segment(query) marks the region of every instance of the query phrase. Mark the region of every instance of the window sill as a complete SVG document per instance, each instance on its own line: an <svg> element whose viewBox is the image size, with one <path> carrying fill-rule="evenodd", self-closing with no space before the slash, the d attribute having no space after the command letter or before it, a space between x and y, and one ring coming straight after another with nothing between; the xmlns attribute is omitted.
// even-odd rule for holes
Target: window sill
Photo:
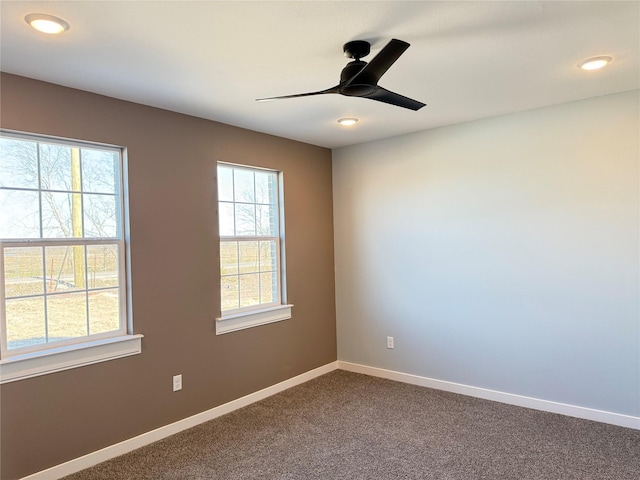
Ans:
<svg viewBox="0 0 640 480"><path fill-rule="evenodd" d="M61 347L43 351L19 355L0 360L0 384L16 381L101 362L124 357L141 353L141 340L144 335L136 334L98 340L80 344Z"/></svg>
<svg viewBox="0 0 640 480"><path fill-rule="evenodd" d="M227 315L220 318L216 318L216 335L224 334L244 329L285 320L291 318L291 310L294 305L280 305L263 309Z"/></svg>

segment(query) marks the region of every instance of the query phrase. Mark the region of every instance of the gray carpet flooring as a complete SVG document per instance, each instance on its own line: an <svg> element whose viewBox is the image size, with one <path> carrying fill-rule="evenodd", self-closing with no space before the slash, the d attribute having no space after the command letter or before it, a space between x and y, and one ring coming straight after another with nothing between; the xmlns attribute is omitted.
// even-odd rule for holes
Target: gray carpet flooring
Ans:
<svg viewBox="0 0 640 480"><path fill-rule="evenodd" d="M65 478L69 480L126 479L270 479L375 480L418 479L451 480L502 479L527 480L640 480L640 431L512 406L338 370L196 427Z"/></svg>

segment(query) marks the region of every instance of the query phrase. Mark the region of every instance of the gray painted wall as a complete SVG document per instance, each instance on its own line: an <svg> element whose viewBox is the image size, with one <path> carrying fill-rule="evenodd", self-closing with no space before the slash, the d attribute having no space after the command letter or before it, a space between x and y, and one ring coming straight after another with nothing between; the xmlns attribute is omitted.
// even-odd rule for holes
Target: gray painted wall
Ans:
<svg viewBox="0 0 640 480"><path fill-rule="evenodd" d="M341 360L552 401L635 416L640 414L639 224L639 91L632 91L338 149L333 152L333 170L338 356ZM386 349L386 335L395 336L395 350Z"/></svg>
<svg viewBox="0 0 640 480"><path fill-rule="evenodd" d="M127 146L131 237L131 284L134 333L143 333L142 354L4 384L0 388L1 479L15 479L76 458L240 398L336 360L333 256L331 154L327 149L180 114L2 73L1 126L8 129ZM295 305L289 320L217 336L213 320L220 315L220 291L216 195L216 164L218 160L281 170L284 176L288 300ZM172 392L172 375L183 374L183 390Z"/></svg>

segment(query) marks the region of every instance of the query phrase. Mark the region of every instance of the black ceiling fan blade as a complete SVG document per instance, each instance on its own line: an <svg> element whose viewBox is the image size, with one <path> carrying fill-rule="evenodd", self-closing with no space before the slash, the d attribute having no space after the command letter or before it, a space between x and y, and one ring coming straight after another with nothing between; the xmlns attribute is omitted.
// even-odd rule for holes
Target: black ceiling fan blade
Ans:
<svg viewBox="0 0 640 480"><path fill-rule="evenodd" d="M406 51L410 44L401 40L396 39L392 39L364 68L346 83L350 84L354 82L361 83L376 84L382 76L399 57Z"/></svg>
<svg viewBox="0 0 640 480"><path fill-rule="evenodd" d="M319 95L324 94L339 93L339 88L340 87L337 86L324 90L312 92L297 94L281 96L256 99L257 102L262 102L280 99L294 98L301 97Z"/></svg>
<svg viewBox="0 0 640 480"><path fill-rule="evenodd" d="M366 96L364 98L375 100L397 106L409 109L416 111L425 106L426 104L390 91L378 86L377 90L373 93Z"/></svg>

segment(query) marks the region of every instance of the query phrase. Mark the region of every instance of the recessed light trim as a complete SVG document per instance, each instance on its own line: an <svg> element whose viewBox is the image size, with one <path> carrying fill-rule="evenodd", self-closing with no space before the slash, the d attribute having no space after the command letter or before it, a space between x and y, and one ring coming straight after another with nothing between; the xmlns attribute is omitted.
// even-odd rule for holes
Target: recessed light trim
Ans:
<svg viewBox="0 0 640 480"><path fill-rule="evenodd" d="M354 117L348 117L346 118L340 118L340 119L336 121L341 125L346 126L350 126L354 125L359 122L359 119Z"/></svg>
<svg viewBox="0 0 640 480"><path fill-rule="evenodd" d="M595 57L591 57L580 62L577 66L583 70L589 71L603 68L613 60L611 56L599 56Z"/></svg>
<svg viewBox="0 0 640 480"><path fill-rule="evenodd" d="M68 30L70 26L67 22L57 17L51 15L35 13L25 16L25 21L33 28L43 33L50 34L60 34Z"/></svg>

